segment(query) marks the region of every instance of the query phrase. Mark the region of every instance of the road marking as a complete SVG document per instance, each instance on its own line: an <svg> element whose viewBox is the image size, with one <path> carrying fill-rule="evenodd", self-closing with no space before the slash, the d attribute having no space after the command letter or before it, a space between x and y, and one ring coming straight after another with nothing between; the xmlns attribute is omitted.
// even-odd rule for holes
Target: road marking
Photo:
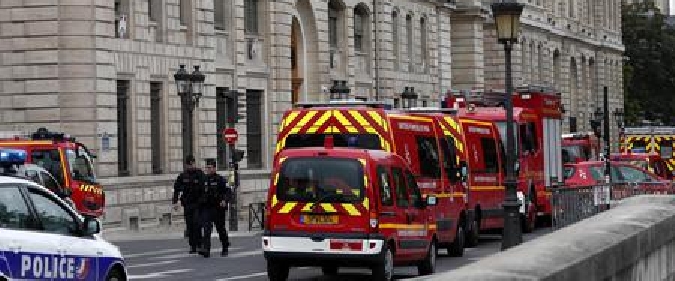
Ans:
<svg viewBox="0 0 675 281"><path fill-rule="evenodd" d="M151 263L142 263L140 264L128 265L127 268L133 268L150 267L154 266L170 264L178 262L178 260L166 260L168 261L163 261Z"/></svg>
<svg viewBox="0 0 675 281"><path fill-rule="evenodd" d="M151 257L151 259L159 260L172 259L185 258L193 256L199 256L196 254L180 253L182 254L176 254L159 256ZM221 249L223 248L215 248L210 250L213 254L215 252L217 253L223 250ZM240 247L232 247L234 248L230 248L230 251L243 249Z"/></svg>
<svg viewBox="0 0 675 281"><path fill-rule="evenodd" d="M124 258L133 258L147 256L162 254L178 252L185 251L185 249L181 249L168 249L156 251L147 252L141 253L124 255Z"/></svg>
<svg viewBox="0 0 675 281"><path fill-rule="evenodd" d="M157 272L147 274L139 275L129 275L128 278L129 280L148 279L155 279L159 278L166 277L169 275L183 273L190 272L194 270L192 269L174 269L176 270L172 270Z"/></svg>
<svg viewBox="0 0 675 281"><path fill-rule="evenodd" d="M260 250L254 250L250 251L240 252L228 255L227 259L228 258L234 258L251 256L258 255L262 255L263 252L262 249L258 249Z"/></svg>
<svg viewBox="0 0 675 281"><path fill-rule="evenodd" d="M216 279L216 281L230 281L246 279L257 277L266 276L268 272L259 272L250 274L244 275L242 275L225 278ZM306 270L311 268L309 267L302 267L298 268L293 268L296 270Z"/></svg>

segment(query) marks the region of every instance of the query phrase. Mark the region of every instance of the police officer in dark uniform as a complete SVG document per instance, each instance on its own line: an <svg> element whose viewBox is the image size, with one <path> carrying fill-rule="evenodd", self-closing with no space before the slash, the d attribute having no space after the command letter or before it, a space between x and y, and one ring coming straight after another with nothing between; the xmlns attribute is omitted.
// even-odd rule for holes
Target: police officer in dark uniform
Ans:
<svg viewBox="0 0 675 281"><path fill-rule="evenodd" d="M210 254L211 235L214 224L222 246L221 256L227 256L229 245L228 233L225 227L225 221L227 205L230 201L231 193L224 178L216 173L216 161L213 159L206 159L206 172L204 184L204 188L200 202L200 207L199 211L200 215L201 233L203 238L202 247L200 254L208 258Z"/></svg>
<svg viewBox="0 0 675 281"><path fill-rule="evenodd" d="M204 173L195 166L195 160L194 156L190 155L185 158L185 170L179 175L174 184L174 190L172 203L174 204L174 209L178 208L177 203L180 199L180 203L183 207L187 233L190 249L189 254L197 253L197 248L201 247L201 237L199 229L198 213L199 205L199 201L202 196L204 183Z"/></svg>

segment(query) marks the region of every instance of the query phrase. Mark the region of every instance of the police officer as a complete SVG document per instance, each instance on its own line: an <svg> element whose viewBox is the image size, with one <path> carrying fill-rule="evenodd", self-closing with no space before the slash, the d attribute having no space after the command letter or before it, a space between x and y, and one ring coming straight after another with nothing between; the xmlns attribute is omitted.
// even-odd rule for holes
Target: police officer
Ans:
<svg viewBox="0 0 675 281"><path fill-rule="evenodd" d="M201 255L208 258L210 255L211 234L214 224L222 246L221 256L227 256L229 244L228 234L225 225L225 220L227 205L230 201L231 193L226 181L223 177L216 173L216 161L213 159L206 159L206 174L204 184L204 189L200 203L200 217L201 229L203 236L202 248Z"/></svg>
<svg viewBox="0 0 675 281"><path fill-rule="evenodd" d="M190 249L189 254L197 253L197 248L201 247L201 237L199 229L198 212L199 201L202 196L203 191L204 173L195 166L195 160L194 156L190 155L185 158L185 170L179 175L174 184L174 188L173 199L174 209L178 209L177 203L180 199L180 203L183 207L187 233Z"/></svg>

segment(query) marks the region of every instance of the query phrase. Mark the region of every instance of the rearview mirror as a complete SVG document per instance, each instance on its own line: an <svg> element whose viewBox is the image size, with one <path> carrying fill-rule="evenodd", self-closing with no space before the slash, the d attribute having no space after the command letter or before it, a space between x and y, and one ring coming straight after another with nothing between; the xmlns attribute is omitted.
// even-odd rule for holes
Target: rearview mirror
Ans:
<svg viewBox="0 0 675 281"><path fill-rule="evenodd" d="M426 199L426 205L429 206L436 206L437 204L437 198L434 196L429 195Z"/></svg>

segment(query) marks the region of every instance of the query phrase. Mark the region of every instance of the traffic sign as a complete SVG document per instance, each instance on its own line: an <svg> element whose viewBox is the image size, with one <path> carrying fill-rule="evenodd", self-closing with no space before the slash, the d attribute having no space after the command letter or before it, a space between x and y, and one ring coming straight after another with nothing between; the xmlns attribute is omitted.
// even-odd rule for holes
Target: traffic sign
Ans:
<svg viewBox="0 0 675 281"><path fill-rule="evenodd" d="M230 144L232 144L236 142L238 138L238 132L233 128L228 128L224 130L223 131L223 137L226 142Z"/></svg>

